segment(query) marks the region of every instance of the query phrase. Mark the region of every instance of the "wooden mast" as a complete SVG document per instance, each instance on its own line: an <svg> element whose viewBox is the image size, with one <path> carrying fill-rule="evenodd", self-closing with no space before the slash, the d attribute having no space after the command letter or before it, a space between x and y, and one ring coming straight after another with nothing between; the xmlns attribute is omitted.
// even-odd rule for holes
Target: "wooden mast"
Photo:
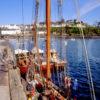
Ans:
<svg viewBox="0 0 100 100"><path fill-rule="evenodd" d="M36 0L35 11L35 16L36 14L35 18L35 21L33 26L34 36L34 44L36 48L37 46L37 27L38 15L39 4L39 0Z"/></svg>
<svg viewBox="0 0 100 100"><path fill-rule="evenodd" d="M50 21L50 16L51 18L50 13L50 0L46 0L46 28L47 32L46 37L46 48L47 52L46 50L47 55L46 53L47 57L47 79L50 79L51 78L50 65L50 29L51 31L50 24L51 24Z"/></svg>

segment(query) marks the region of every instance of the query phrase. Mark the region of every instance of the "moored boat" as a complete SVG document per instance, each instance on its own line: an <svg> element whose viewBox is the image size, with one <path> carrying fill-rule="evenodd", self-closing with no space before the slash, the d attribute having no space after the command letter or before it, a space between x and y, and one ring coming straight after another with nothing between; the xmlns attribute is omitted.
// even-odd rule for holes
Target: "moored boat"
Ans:
<svg viewBox="0 0 100 100"><path fill-rule="evenodd" d="M49 100L57 100L55 99L61 100L65 100L65 98L67 98L67 100L71 99L70 98L70 94L71 78L70 78L65 75L62 78L63 84L65 85L64 87L65 91L63 91L61 87L54 84L51 78L52 72L54 72L54 69L56 69L56 72L57 74L61 72L59 71L63 71L64 73L64 65L67 63L59 58L57 54L56 50L52 49L51 51L50 44L50 0L46 0L46 25L47 29L46 42L46 52L44 56L44 51L39 49L37 43L37 36L36 34L37 32L35 28L34 32L35 30L35 46L31 52L20 52L20 54L16 54L18 58L17 61L18 65L20 69L22 78L24 78L26 83L28 83L24 86L27 88L26 91L26 95L28 95L28 99L35 100L35 97L39 99L40 97L41 99L39 100L43 100L44 97L48 100L48 98L52 98ZM40 1L36 0L36 4L37 8L39 4L39 2ZM34 29L35 27L36 29L36 23L37 21L35 21ZM58 78L59 80L59 75ZM35 19L37 20L37 18Z"/></svg>

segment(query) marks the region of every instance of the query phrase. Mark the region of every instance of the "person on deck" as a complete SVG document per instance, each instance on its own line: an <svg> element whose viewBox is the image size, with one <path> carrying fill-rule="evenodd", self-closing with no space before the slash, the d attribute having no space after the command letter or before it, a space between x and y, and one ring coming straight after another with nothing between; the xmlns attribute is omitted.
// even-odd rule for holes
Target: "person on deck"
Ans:
<svg viewBox="0 0 100 100"><path fill-rule="evenodd" d="M27 63L26 60L20 60L19 63L19 68L21 73L21 77L26 80L26 74L28 70L28 67L26 63Z"/></svg>

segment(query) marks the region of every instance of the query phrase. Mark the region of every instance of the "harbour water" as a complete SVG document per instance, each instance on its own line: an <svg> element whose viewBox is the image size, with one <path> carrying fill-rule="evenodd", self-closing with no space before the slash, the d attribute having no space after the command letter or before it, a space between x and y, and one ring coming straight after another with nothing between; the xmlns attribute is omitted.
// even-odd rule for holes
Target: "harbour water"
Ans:
<svg viewBox="0 0 100 100"><path fill-rule="evenodd" d="M78 81L78 93L77 91L78 100L91 100L90 96L90 92L89 88L87 75L86 68L84 52L83 41L82 39L66 39L56 38L52 38L51 41L51 48L56 49L58 53L60 58L67 60L68 64L67 73L70 77L71 75L72 80L77 79ZM91 68L92 75L96 97L97 100L100 100L100 39L85 39L88 52L89 60ZM8 41L13 45L14 49L23 48L23 43L22 41L18 42L18 40L12 39ZM33 47L34 45L32 39L26 39L24 42L24 48L30 51ZM43 38L39 38L39 48L46 50L45 49L45 39Z"/></svg>

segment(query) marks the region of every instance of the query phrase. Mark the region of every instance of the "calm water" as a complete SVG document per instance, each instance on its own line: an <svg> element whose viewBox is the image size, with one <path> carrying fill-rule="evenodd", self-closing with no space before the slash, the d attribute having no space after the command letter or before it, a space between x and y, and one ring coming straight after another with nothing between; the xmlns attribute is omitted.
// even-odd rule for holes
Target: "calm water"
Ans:
<svg viewBox="0 0 100 100"><path fill-rule="evenodd" d="M64 39L52 38L51 41L51 48L52 48L56 49L59 54L59 57L63 58L61 59L66 59L68 62L68 72L67 70L68 75L70 75L72 79L78 79L79 86L78 89L78 99L81 100L91 100L90 95L89 87L88 82L86 70L86 67L84 59L84 52L82 39L70 40L72 39ZM86 39L86 43L88 52L89 59L91 67L92 74L94 85L96 96L97 100L100 100L100 39ZM22 48L22 46L23 46L21 42L23 41L18 42L17 40L10 40L10 42L13 46L15 49ZM25 49L31 50L33 46L33 43L31 39L26 39L24 43L25 45ZM45 40L42 38L41 38L37 41L39 41L39 46L40 48L45 50Z"/></svg>

